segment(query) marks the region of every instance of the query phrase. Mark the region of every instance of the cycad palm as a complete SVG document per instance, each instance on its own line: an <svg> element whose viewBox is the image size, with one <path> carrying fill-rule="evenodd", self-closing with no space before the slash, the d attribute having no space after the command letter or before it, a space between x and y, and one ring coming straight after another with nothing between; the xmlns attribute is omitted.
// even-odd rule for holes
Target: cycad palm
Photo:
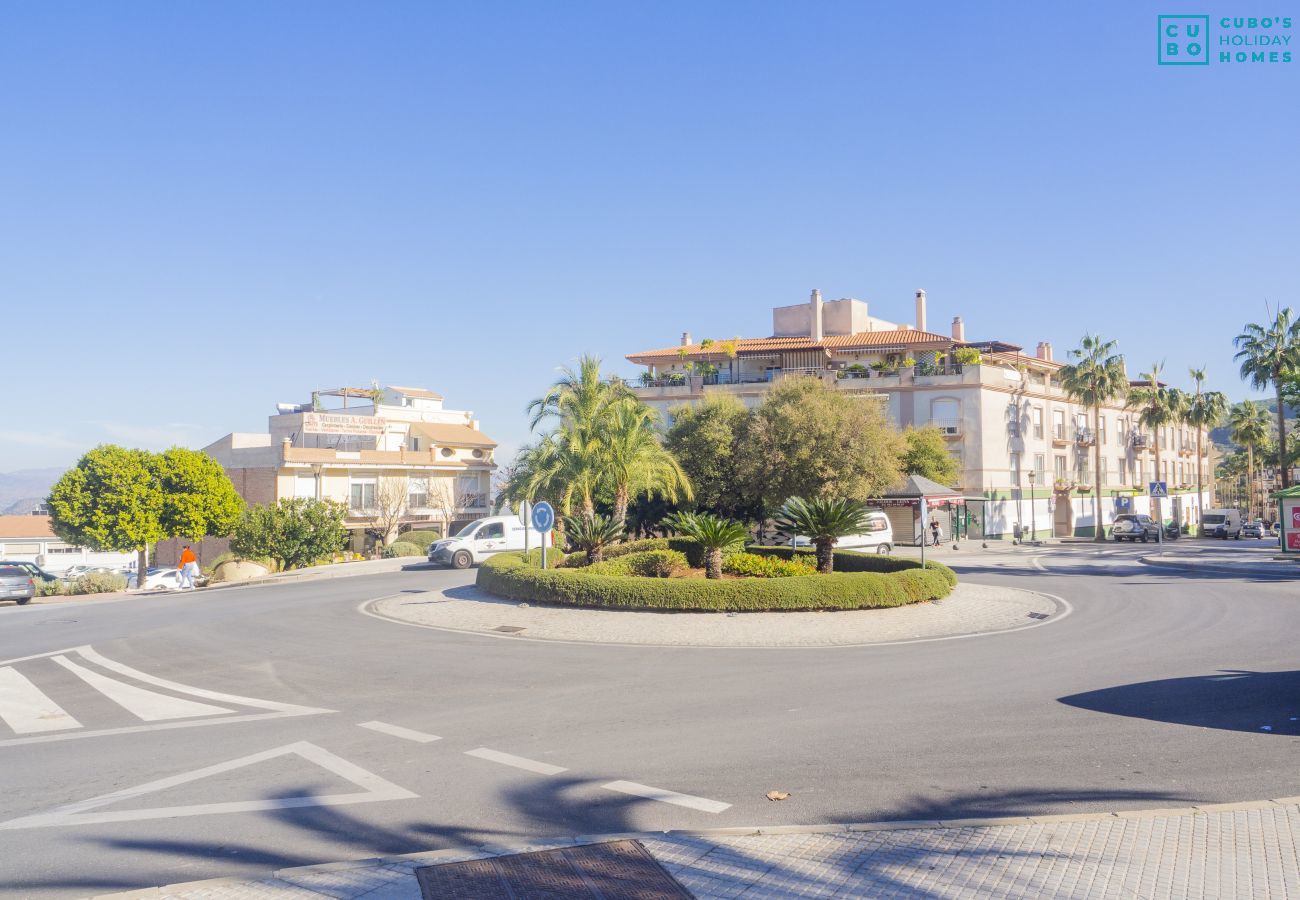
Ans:
<svg viewBox="0 0 1300 900"><path fill-rule="evenodd" d="M704 553L706 579L721 579L723 553L743 548L748 538L748 529L742 524L705 513L682 512L666 520L666 524L675 531L693 539L700 545Z"/></svg>
<svg viewBox="0 0 1300 900"><path fill-rule="evenodd" d="M674 503L681 497L689 500L693 496L688 478L676 459L662 444L656 427L657 413L638 401L624 401L609 407L603 429L603 440L598 450L600 471L613 495L613 518L621 524L625 523L629 499L642 493L658 494Z"/></svg>
<svg viewBox="0 0 1300 900"><path fill-rule="evenodd" d="M1184 393L1161 383L1160 379L1164 363L1154 363L1149 373L1141 373L1147 384L1129 389L1126 407L1138 411L1138 422L1153 433L1155 440L1155 481L1161 480L1161 430L1169 425L1183 420L1188 400ZM1153 498L1155 505L1155 520L1163 523L1160 498Z"/></svg>
<svg viewBox="0 0 1300 900"><path fill-rule="evenodd" d="M818 571L824 573L833 572L833 546L840 537L862 533L866 530L868 518L867 510L859 503L847 500L804 499L795 497L787 501L778 513L778 527L795 534L806 535L814 543Z"/></svg>
<svg viewBox="0 0 1300 900"><path fill-rule="evenodd" d="M1238 350L1233 359L1240 361L1240 373L1243 380L1248 380L1254 388L1262 389L1272 386L1275 392L1278 436L1278 464L1281 471L1281 484L1284 489L1290 485L1289 468L1286 464L1287 450L1286 420L1283 387L1286 379L1300 372L1300 320L1295 320L1291 308L1280 309L1274 320L1266 325L1248 324L1233 341Z"/></svg>
<svg viewBox="0 0 1300 900"><path fill-rule="evenodd" d="M586 553L588 562L594 564L602 561L604 548L621 540L624 532L622 524L610 518L598 515L567 517L564 521L566 538L573 547Z"/></svg>
<svg viewBox="0 0 1300 900"><path fill-rule="evenodd" d="M1064 367L1057 373L1063 389L1076 402L1089 407L1093 413L1095 475L1096 481L1094 493L1094 541L1105 542L1105 533L1100 521L1101 465L1100 426L1101 406L1123 396L1129 387L1122 357L1115 353L1116 342L1104 340L1098 335L1085 335L1079 348L1069 351L1079 361Z"/></svg>
<svg viewBox="0 0 1300 900"><path fill-rule="evenodd" d="M1255 493L1254 468L1253 458L1255 448L1268 440L1272 424L1268 412L1256 403L1245 401L1234 406L1229 415L1230 435L1233 442L1247 449L1247 509L1248 517L1253 516Z"/></svg>
<svg viewBox="0 0 1300 900"><path fill-rule="evenodd" d="M1225 394L1217 391L1204 392L1202 388L1206 375L1205 368L1191 368L1189 372L1196 385L1194 394L1188 403L1186 413L1186 422L1194 427L1196 434L1196 452L1197 516L1198 528L1202 514L1202 502L1203 480L1202 451L1203 432L1218 426L1224 419L1227 414L1229 404Z"/></svg>

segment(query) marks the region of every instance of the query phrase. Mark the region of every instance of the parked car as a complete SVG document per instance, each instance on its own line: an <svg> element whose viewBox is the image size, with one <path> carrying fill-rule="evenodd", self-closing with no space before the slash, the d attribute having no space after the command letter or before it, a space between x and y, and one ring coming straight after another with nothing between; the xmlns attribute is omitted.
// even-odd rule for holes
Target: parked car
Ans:
<svg viewBox="0 0 1300 900"><path fill-rule="evenodd" d="M179 590L181 585L179 569L174 567L149 567L146 571L145 589L150 590ZM128 590L136 587L137 578L133 571L126 574ZM207 582L207 577L201 574L194 578L195 586L204 586Z"/></svg>
<svg viewBox="0 0 1300 900"><path fill-rule="evenodd" d="M867 531L861 534L850 535L839 538L834 545L836 549L874 551L879 554L887 554L893 551L894 539L892 525L883 510L868 510ZM808 537L800 535L790 540L793 547L810 547L812 543Z"/></svg>
<svg viewBox="0 0 1300 900"><path fill-rule="evenodd" d="M1268 528L1262 520L1256 520L1243 525L1240 536L1250 538L1263 539L1268 532Z"/></svg>
<svg viewBox="0 0 1300 900"><path fill-rule="evenodd" d="M479 564L491 555L504 551L523 551L525 544L525 527L517 516L503 515L484 518L470 523L454 536L434 542L428 546L427 557L430 563L460 569ZM542 534L529 527L527 531L529 548L541 547Z"/></svg>
<svg viewBox="0 0 1300 900"><path fill-rule="evenodd" d="M14 566L18 567L24 571L35 580L44 581L56 581L58 577L46 571L34 563L24 561L10 560L0 560L0 566Z"/></svg>
<svg viewBox="0 0 1300 900"><path fill-rule="evenodd" d="M1240 511L1233 509L1207 509L1202 516L1202 531L1204 536L1226 539L1231 538L1239 540L1242 535L1243 523Z"/></svg>
<svg viewBox="0 0 1300 900"><path fill-rule="evenodd" d="M1144 542L1160 540L1160 527L1148 514L1125 514L1116 515L1112 528L1112 538L1117 542L1122 542L1126 540L1132 542L1139 541Z"/></svg>
<svg viewBox="0 0 1300 900"><path fill-rule="evenodd" d="M13 600L19 605L26 605L35 594L35 578L24 568L14 563L0 563L0 601L7 600Z"/></svg>
<svg viewBox="0 0 1300 900"><path fill-rule="evenodd" d="M77 565L70 568L62 573L60 580L69 583L74 581L83 575L104 573L102 574L121 574L119 570L111 567L105 566Z"/></svg>

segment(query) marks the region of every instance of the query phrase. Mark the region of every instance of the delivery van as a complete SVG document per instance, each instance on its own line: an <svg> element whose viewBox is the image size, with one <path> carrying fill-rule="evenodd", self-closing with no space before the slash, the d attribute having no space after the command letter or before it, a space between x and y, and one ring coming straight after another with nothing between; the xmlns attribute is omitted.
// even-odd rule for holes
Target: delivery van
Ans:
<svg viewBox="0 0 1300 900"><path fill-rule="evenodd" d="M523 551L525 547L525 527L518 517L513 515L502 515L480 519L466 525L456 534L451 537L433 542L428 548L428 559L430 563L461 569L480 564L491 555L505 551ZM543 534L529 527L527 531L528 548L533 549L541 547Z"/></svg>
<svg viewBox="0 0 1300 900"><path fill-rule="evenodd" d="M1203 512L1202 519L1202 536L1216 537L1224 539L1231 538L1240 540L1244 523L1240 511L1235 509L1208 509Z"/></svg>

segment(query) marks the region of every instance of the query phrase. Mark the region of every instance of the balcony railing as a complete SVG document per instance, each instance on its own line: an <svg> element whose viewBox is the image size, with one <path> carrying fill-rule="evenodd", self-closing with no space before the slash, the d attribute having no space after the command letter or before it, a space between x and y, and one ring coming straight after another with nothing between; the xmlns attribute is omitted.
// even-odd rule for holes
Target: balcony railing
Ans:
<svg viewBox="0 0 1300 900"><path fill-rule="evenodd" d="M1096 434L1089 428L1077 428L1075 434L1075 443L1080 446L1093 446L1096 442Z"/></svg>
<svg viewBox="0 0 1300 900"><path fill-rule="evenodd" d="M962 430L960 419L930 419L929 426L936 428L946 437L960 437Z"/></svg>

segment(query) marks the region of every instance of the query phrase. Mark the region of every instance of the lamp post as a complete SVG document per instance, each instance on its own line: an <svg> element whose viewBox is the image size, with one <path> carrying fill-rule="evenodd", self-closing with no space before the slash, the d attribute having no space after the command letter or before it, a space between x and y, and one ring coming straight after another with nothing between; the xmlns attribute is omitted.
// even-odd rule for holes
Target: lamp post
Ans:
<svg viewBox="0 0 1300 900"><path fill-rule="evenodd" d="M1034 487L1036 475L1035 471L1031 469L1028 474L1030 490L1031 524L1031 539L1036 545L1036 504L1034 492Z"/></svg>

